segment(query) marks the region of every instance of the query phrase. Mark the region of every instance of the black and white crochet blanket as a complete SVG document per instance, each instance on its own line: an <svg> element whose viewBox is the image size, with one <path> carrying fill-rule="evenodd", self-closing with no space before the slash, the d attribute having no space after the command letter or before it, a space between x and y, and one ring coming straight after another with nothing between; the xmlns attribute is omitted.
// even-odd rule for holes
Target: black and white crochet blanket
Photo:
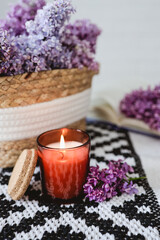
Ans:
<svg viewBox="0 0 160 240"><path fill-rule="evenodd" d="M7 185L12 169L0 169L0 239L6 240L13 239L17 240L42 239L55 239L68 240L72 239L77 240L83 239L90 240L111 240L115 239L120 240L126 239L130 240L134 239L139 240L145 239L150 240L156 240L160 239L160 208L154 193L148 183L147 179L138 181L138 187L139 193L135 195L122 194L121 196L117 196L110 200L100 203L89 202L82 199L75 203L69 204L62 204L52 201L47 201L41 194L41 188L39 167L37 166L33 177L29 187L24 197L19 201L13 201L7 194ZM92 147L91 148L91 165L98 165L103 169L110 159L126 159L127 163L134 167L135 173L130 176L134 177L145 176L139 157L136 154L128 135L127 131L116 129L104 123L99 122L89 123L87 128L91 138Z"/></svg>

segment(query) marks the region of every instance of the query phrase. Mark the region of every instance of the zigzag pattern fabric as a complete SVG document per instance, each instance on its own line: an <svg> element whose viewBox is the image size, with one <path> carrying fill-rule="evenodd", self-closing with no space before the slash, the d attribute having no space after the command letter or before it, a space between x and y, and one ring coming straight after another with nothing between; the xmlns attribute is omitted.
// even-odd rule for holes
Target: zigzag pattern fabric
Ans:
<svg viewBox="0 0 160 240"><path fill-rule="evenodd" d="M100 203L96 203L80 198L74 202L66 204L51 200L41 194L41 188L39 166L37 166L33 177L29 187L24 197L19 201L13 201L7 194L7 185L12 169L0 169L0 239L7 240L12 239L17 240L24 239L47 239L78 240L82 239L91 240L141 240L145 239L156 240L160 239L160 207L153 191L149 185L147 179L137 181L139 193L136 195L130 195L124 194L115 197L108 201ZM91 137L91 165L95 166L97 164L102 168L106 167L109 160L124 159L134 168L135 173L130 175L133 177L145 176L141 161L134 150L127 131L117 129L104 123L98 122L89 122L87 129Z"/></svg>

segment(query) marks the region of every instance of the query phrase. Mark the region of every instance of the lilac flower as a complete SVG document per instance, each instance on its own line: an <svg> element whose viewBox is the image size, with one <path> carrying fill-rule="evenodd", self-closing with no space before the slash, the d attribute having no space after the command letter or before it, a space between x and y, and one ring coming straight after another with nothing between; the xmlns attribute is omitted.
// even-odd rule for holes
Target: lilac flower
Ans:
<svg viewBox="0 0 160 240"><path fill-rule="evenodd" d="M123 171L126 173L128 172L133 173L134 171L132 167L130 166L125 162L124 162L122 166Z"/></svg>
<svg viewBox="0 0 160 240"><path fill-rule="evenodd" d="M66 36L64 36L65 42L66 44L71 45L76 45L77 43L77 41L87 41L90 45L90 51L94 53L95 53L96 48L95 50L97 39L97 37L100 35L101 31L96 25L91 23L90 20L76 20L74 24L70 24L66 25L65 30L65 32ZM71 37L72 35L72 39Z"/></svg>
<svg viewBox="0 0 160 240"><path fill-rule="evenodd" d="M88 175L86 184L84 186L84 193L86 194L86 198L89 198L90 201L94 201L99 202L105 201L106 199L110 199L115 196L119 193L135 194L139 192L136 188L136 185L131 181L127 175L127 173L132 172L134 172L133 168L126 163L121 160L115 161L111 160L113 161L110 161L107 168L101 170L100 171L98 166L96 167L90 167L90 170Z"/></svg>
<svg viewBox="0 0 160 240"><path fill-rule="evenodd" d="M96 44L97 38L101 31L93 24L88 21L76 21L75 24L71 24L65 25L70 18L71 14L75 12L70 0L53 0L53 4L45 4L45 0L21 0L20 4L16 5L15 6L8 15L6 20L2 23L2 30L0 33L0 76L7 75L15 75L27 72L35 72L55 69L78 68L87 67L94 70L98 70L98 65L94 58Z"/></svg>
<svg viewBox="0 0 160 240"><path fill-rule="evenodd" d="M106 198L104 191L101 190L101 189L97 189L94 191L95 199L93 199L97 202L101 202L105 200ZM90 198L91 199L92 199L91 195Z"/></svg>
<svg viewBox="0 0 160 240"><path fill-rule="evenodd" d="M12 7L5 20L1 20L0 22L0 26L5 30L6 30L12 35L17 36L15 35L20 35L26 33L25 23L30 20L33 20L38 10L39 9L40 9L45 5L45 1L43 0L21 0L20 3Z"/></svg>
<svg viewBox="0 0 160 240"><path fill-rule="evenodd" d="M149 127L158 131L160 131L160 85L157 85L152 91L149 87L147 90L142 90L142 89L134 91L124 97L120 103L120 108L121 112L125 114L126 116L130 118L134 118L145 122L145 123L149 125Z"/></svg>
<svg viewBox="0 0 160 240"><path fill-rule="evenodd" d="M71 53L71 68L75 68L79 67L80 68L87 67L90 69L97 70L98 68L98 63L94 61L94 55L96 50L96 46L97 38L100 34L101 32L97 26L93 24L88 20L81 20L83 21L77 20L74 24L70 24L66 25L64 31L62 35L62 40L63 45L67 46L67 49L70 49Z"/></svg>
<svg viewBox="0 0 160 240"><path fill-rule="evenodd" d="M15 53L12 40L9 41L8 38L8 32L6 31L2 31L4 30L0 29L0 74L5 75L3 74L7 74L10 67L11 67L10 60L11 60Z"/></svg>
<svg viewBox="0 0 160 240"><path fill-rule="evenodd" d="M89 175L94 176L92 177L97 177L99 173L99 166L98 165L95 167L90 167L90 171Z"/></svg>
<svg viewBox="0 0 160 240"><path fill-rule="evenodd" d="M105 200L106 198L105 194L104 196L104 191L100 189L96 189L91 192L93 193L89 193L85 196L88 197L90 201L94 201L93 200L96 202L101 202Z"/></svg>
<svg viewBox="0 0 160 240"><path fill-rule="evenodd" d="M30 57L28 51L28 44L26 40L27 36L24 35L17 38L18 37L13 36L9 36L11 35L5 31L5 44L1 44L4 40L4 35L2 34L0 34L0 40L1 52L3 49L3 55L6 56L2 59L4 60L0 62L0 74L3 75L11 75L24 73L26 65L29 60L28 60ZM15 39L15 37L16 38L16 42ZM23 64L23 69L22 67Z"/></svg>
<svg viewBox="0 0 160 240"><path fill-rule="evenodd" d="M47 38L55 36L55 37L59 37L59 32L64 25L65 22L70 19L71 14L75 12L75 10L71 4L71 0L54 0L54 4L50 3L49 3L40 10L38 11L36 16L34 20L26 22L26 29L29 35L39 35L39 38L43 40Z"/></svg>
<svg viewBox="0 0 160 240"><path fill-rule="evenodd" d="M85 186L84 192L88 194L92 194L91 193L93 190L93 188L91 184L90 183L86 183Z"/></svg>
<svg viewBox="0 0 160 240"><path fill-rule="evenodd" d="M4 30L0 29L0 59L1 63L3 61L7 61L9 59L11 51L11 46L9 42L7 40L7 31L2 31Z"/></svg>
<svg viewBox="0 0 160 240"><path fill-rule="evenodd" d="M29 38L28 44L31 54L31 63L33 63L34 70L30 69L28 69L30 72L35 71L52 70L50 69L62 68L63 65L64 67L63 61L67 66L68 60L67 56L63 53L63 51L62 46L58 39L55 37L54 36L48 39L48 38L44 41L39 39L39 37L35 35L31 37L29 36L30 40Z"/></svg>
<svg viewBox="0 0 160 240"><path fill-rule="evenodd" d="M117 193L115 187L116 186L112 187L111 187L109 192L106 193L106 198L109 199L110 199L117 195Z"/></svg>
<svg viewBox="0 0 160 240"><path fill-rule="evenodd" d="M93 186L96 186L98 182L99 181L95 178L89 178L88 181L89 184L93 184Z"/></svg>
<svg viewBox="0 0 160 240"><path fill-rule="evenodd" d="M125 182L124 183L122 187L121 192L124 192L131 195L132 194L137 194L138 192L138 188L137 190L135 183L134 185L132 181L129 182L131 183Z"/></svg>

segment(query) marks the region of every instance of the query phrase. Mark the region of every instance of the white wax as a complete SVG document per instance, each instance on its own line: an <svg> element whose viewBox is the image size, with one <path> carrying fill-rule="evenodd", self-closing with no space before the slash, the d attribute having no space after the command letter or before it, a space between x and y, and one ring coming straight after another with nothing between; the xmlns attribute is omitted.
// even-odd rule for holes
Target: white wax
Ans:
<svg viewBox="0 0 160 240"><path fill-rule="evenodd" d="M82 143L77 141L66 141L65 144L65 148L70 148L77 147L81 145L82 145ZM57 142L49 144L48 143L47 147L54 148L60 148L60 142Z"/></svg>

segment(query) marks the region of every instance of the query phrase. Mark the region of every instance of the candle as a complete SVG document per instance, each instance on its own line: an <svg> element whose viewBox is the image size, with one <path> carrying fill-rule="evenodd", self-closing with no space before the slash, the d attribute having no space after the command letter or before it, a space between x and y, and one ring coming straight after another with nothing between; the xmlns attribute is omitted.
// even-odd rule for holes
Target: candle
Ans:
<svg viewBox="0 0 160 240"><path fill-rule="evenodd" d="M38 151L40 162L41 172L42 186L43 192L55 198L66 199L70 199L76 197L81 193L83 189L83 185L85 182L89 164L89 156L90 142L89 137L87 133L79 130L69 129L64 129L52 130L40 135L37 140L38 144Z"/></svg>
<svg viewBox="0 0 160 240"><path fill-rule="evenodd" d="M77 147L81 145L83 144L81 143L76 141L72 141L64 142L64 147L61 147L62 143L63 140L59 141L61 142L52 143L47 145L47 147L52 148L70 148ZM61 139L64 139L63 135L61 135Z"/></svg>

